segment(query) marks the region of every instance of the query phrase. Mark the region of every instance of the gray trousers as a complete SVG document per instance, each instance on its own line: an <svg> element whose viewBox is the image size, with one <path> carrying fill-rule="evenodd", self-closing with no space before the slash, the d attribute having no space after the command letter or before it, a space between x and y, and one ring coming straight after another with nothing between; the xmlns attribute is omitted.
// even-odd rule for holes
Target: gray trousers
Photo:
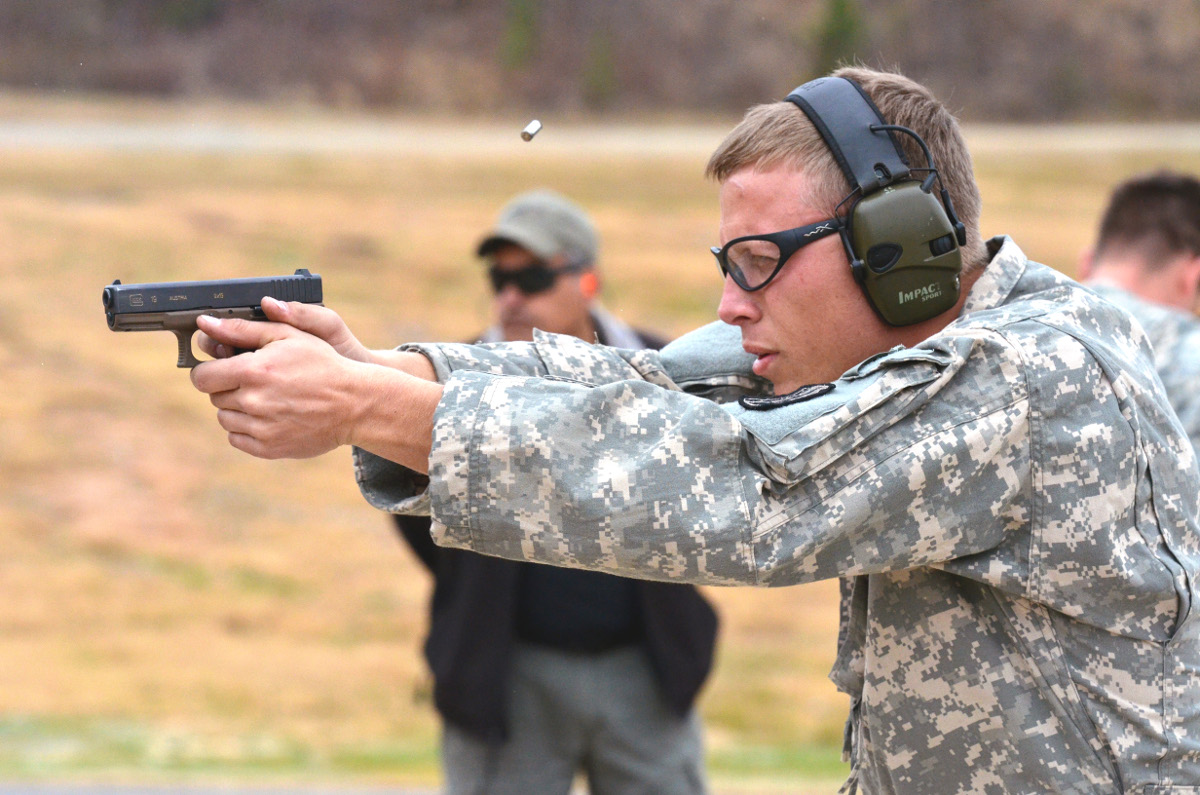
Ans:
<svg viewBox="0 0 1200 795"><path fill-rule="evenodd" d="M644 652L634 647L595 655L579 655L519 644L515 655L509 702L510 738L503 745L489 745L448 725L444 727L442 754L447 795L568 795L577 771L585 775L591 795L701 795L706 792L700 724L694 712L682 719L668 709L661 696Z"/></svg>

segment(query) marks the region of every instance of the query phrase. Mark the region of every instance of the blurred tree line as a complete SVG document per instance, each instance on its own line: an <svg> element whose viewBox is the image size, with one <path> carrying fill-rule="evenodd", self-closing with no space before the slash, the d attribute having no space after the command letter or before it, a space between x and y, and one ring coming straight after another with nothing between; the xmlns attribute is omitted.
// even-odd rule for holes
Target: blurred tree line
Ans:
<svg viewBox="0 0 1200 795"><path fill-rule="evenodd" d="M928 85L965 119L1027 121L1195 118L1200 102L1195 55L1200 37L1200 4L1195 0L972 0L448 0L0 0L0 87L26 90L146 94L182 98L212 97L277 102L305 102L344 108L487 113L498 109L593 113L738 113L750 104L779 98L792 87L846 61L897 69Z"/></svg>

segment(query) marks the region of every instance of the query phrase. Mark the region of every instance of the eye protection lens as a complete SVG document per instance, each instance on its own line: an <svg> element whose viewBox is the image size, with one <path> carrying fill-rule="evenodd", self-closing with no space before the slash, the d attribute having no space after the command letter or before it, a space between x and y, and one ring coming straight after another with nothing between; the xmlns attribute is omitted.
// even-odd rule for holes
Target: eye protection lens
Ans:
<svg viewBox="0 0 1200 795"><path fill-rule="evenodd" d="M489 266L489 276L494 292L498 294L509 284L513 284L520 292L526 295L534 295L551 289L559 275L569 269L553 269L542 264L535 264L516 270L505 270L496 265Z"/></svg>
<svg viewBox="0 0 1200 795"><path fill-rule="evenodd" d="M710 249L716 258L723 275L731 277L742 290L750 292L762 289L772 281L786 263L800 248L838 231L842 224L836 219L829 219L812 224L774 233L740 237L730 241L722 248L714 247Z"/></svg>

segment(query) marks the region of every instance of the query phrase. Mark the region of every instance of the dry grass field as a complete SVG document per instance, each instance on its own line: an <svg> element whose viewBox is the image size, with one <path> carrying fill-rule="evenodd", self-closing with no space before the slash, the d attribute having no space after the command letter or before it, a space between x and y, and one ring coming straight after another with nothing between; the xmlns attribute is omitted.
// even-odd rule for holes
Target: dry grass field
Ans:
<svg viewBox="0 0 1200 795"><path fill-rule="evenodd" d="M104 146L0 142L0 633L0 779L187 780L216 777L424 783L436 781L436 730L420 648L429 581L352 483L347 450L303 462L260 462L229 449L208 405L174 366L174 340L167 333L114 335L105 325L99 298L104 284L282 274L303 266L323 276L327 304L341 311L365 343L381 347L412 339L455 339L479 328L488 299L470 249L503 201L519 190L550 185L591 208L602 234L607 303L625 318L676 335L711 318L721 284L706 248L716 237L716 190L701 177L703 161L728 124L697 127L547 128L530 145L519 142L521 119L493 126L393 120L394 146L252 147ZM713 779L731 788L774 792L838 778L844 700L824 678L834 654L836 585L820 583L775 591L709 589L724 621L718 668L703 697ZM1013 233L1032 256L1070 272L1110 185L1132 172L1164 164L1200 171L1200 146L1128 129L1040 134L971 129L986 208L984 231ZM0 100L0 120L177 122L179 109L9 99ZM307 120L241 110L228 117L257 130L289 130ZM321 128L326 143L345 128Z"/></svg>

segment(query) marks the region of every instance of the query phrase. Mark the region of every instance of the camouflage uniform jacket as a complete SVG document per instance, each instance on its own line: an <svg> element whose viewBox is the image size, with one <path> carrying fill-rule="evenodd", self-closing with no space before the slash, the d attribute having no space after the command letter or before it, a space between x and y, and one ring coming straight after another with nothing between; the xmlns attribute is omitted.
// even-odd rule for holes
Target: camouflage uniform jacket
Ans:
<svg viewBox="0 0 1200 795"><path fill-rule="evenodd" d="M496 555L686 582L780 586L832 577L846 577L840 648L831 677L852 699L848 738L852 771L847 789L870 793L1200 793L1200 619L1193 613L1200 563L1197 506L1200 478L1192 448L1166 403L1145 335L1128 315L998 237L990 264L971 290L960 318L928 341L875 356L844 374L829 391L810 389L794 401L735 400L767 391L750 372L737 329L714 323L657 352L617 351L550 336L508 346L422 346L446 387L435 417L429 480L359 450L355 457L358 482L372 505L395 512L432 511L438 542Z"/></svg>
<svg viewBox="0 0 1200 795"><path fill-rule="evenodd" d="M1145 330L1154 350L1154 362L1171 404L1175 410L1195 448L1200 449L1200 319L1186 312L1149 302L1119 287L1101 283L1088 283L1088 287L1133 315Z"/></svg>

